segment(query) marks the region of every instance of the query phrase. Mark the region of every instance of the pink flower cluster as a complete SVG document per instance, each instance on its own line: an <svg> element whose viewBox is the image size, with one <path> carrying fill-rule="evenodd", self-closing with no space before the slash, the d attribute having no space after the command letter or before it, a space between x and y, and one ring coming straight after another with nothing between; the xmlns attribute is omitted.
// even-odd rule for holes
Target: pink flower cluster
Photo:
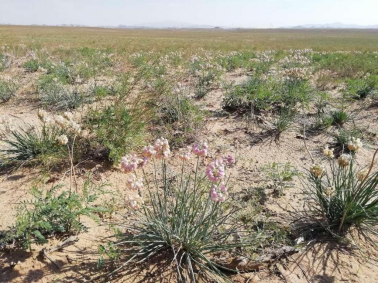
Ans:
<svg viewBox="0 0 378 284"><path fill-rule="evenodd" d="M160 138L155 141L154 146L153 145L155 152L156 150L155 158L160 159L164 159L170 157L171 153L169 145L168 140L164 138Z"/></svg>
<svg viewBox="0 0 378 284"><path fill-rule="evenodd" d="M136 175L132 174L128 180L127 180L126 184L129 189L134 190L141 190L143 187L143 182L142 178L137 178Z"/></svg>
<svg viewBox="0 0 378 284"><path fill-rule="evenodd" d="M125 173L133 172L134 171L143 164L144 160L143 160L139 158L134 154L124 156L121 160L121 167L124 169Z"/></svg>
<svg viewBox="0 0 378 284"><path fill-rule="evenodd" d="M210 197L212 201L217 202L224 202L228 196L228 192L226 186L223 184L219 186L219 188L215 185L214 184L210 191Z"/></svg>
<svg viewBox="0 0 378 284"><path fill-rule="evenodd" d="M152 157L156 155L156 152L154 146L150 145L146 146L145 146L142 151L142 155L146 158L147 158L147 159Z"/></svg>
<svg viewBox="0 0 378 284"><path fill-rule="evenodd" d="M224 163L222 159L216 159L207 166L206 170L206 174L209 179L214 182L216 182L224 178L225 174L225 168Z"/></svg>
<svg viewBox="0 0 378 284"><path fill-rule="evenodd" d="M229 166L234 164L235 162L235 158L231 155L230 154L224 157L223 156L223 161L226 165L230 165Z"/></svg>
<svg viewBox="0 0 378 284"><path fill-rule="evenodd" d="M184 160L182 161L186 161L190 160L191 155L192 151L192 147L188 146L186 149L182 149L181 153L178 155L179 159Z"/></svg>
<svg viewBox="0 0 378 284"><path fill-rule="evenodd" d="M197 143L193 145L193 153L198 156L205 157L207 156L208 152L208 144L205 142L200 142L202 143Z"/></svg>
<svg viewBox="0 0 378 284"><path fill-rule="evenodd" d="M167 139L161 138L162 139L157 139L154 145L145 146L142 151L143 159L138 158L135 154L125 155L121 160L121 166L124 170L127 173L135 171L138 168L145 166L151 158L162 159L168 158L171 154L169 144Z"/></svg>

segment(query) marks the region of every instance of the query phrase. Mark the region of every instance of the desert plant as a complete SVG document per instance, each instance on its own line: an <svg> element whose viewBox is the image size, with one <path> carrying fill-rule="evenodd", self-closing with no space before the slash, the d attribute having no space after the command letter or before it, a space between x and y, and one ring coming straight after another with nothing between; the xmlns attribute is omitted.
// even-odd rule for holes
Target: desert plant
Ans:
<svg viewBox="0 0 378 284"><path fill-rule="evenodd" d="M307 80L300 78L294 76L289 77L283 81L279 87L280 97L279 103L283 103L285 107L294 107L298 103L304 106L308 105L310 100L312 91L310 86Z"/></svg>
<svg viewBox="0 0 378 284"><path fill-rule="evenodd" d="M243 112L250 111L252 107L252 109L257 112L271 108L273 104L279 101L278 95L275 91L275 84L271 81L262 79L259 77L253 77L240 85L238 85L232 88L228 88L228 90L223 100L222 105L223 108L228 111L234 111Z"/></svg>
<svg viewBox="0 0 378 284"><path fill-rule="evenodd" d="M0 102L4 103L5 102L9 101L11 97L15 95L17 88L17 86L15 82L11 80L4 80L0 79Z"/></svg>
<svg viewBox="0 0 378 284"><path fill-rule="evenodd" d="M348 153L350 152L348 148L348 144L350 141L352 137L356 139L362 139L363 137L363 132L362 130L355 127L354 128L346 129L341 129L338 131L332 134L333 141L331 143L332 148L335 150L336 157L337 156L341 155L340 154L345 152Z"/></svg>
<svg viewBox="0 0 378 284"><path fill-rule="evenodd" d="M33 243L40 244L48 243L48 238L76 234L82 231L86 231L87 227L81 221L81 216L89 216L95 220L99 220L95 213L105 212L106 208L91 205L97 200L102 191L103 185L98 186L91 182L89 177L84 185L81 193L74 193L62 190L62 185L56 185L49 189L40 189L34 186L31 191L31 199L20 203L17 208L17 218L15 223L4 235L0 240L2 244L12 243L30 250Z"/></svg>
<svg viewBox="0 0 378 284"><path fill-rule="evenodd" d="M273 182L273 186L274 192L275 194L282 195L284 192L285 188L286 188L290 187L290 183L293 179L294 177L299 175L299 172L289 163L283 163L285 164L273 162L275 163L268 164L262 167L262 171L265 172L269 180Z"/></svg>
<svg viewBox="0 0 378 284"><path fill-rule="evenodd" d="M30 73L36 72L39 68L40 64L39 66L39 61L36 59L31 59L26 62L25 62L23 66L27 72L32 72Z"/></svg>
<svg viewBox="0 0 378 284"><path fill-rule="evenodd" d="M166 159L170 156L169 146L166 139L158 139L154 145L144 148L145 158L152 159L154 164L161 162L161 170L155 170L151 181L146 175L144 180L132 174L128 186L138 190L145 195L129 199L130 214L134 222L130 225L122 224L117 235L118 240L108 247L102 246L101 251L121 259L126 255L128 259L120 267L132 262L142 262L159 254L163 253L175 264L179 282L197 281L200 273L205 277L211 276L216 279L224 275L219 264L215 263L211 256L218 252L224 252L236 247L244 247L242 242L233 240L234 234L238 233L239 224L233 219L234 209L228 209L225 202L227 198L227 190L225 180L225 164L233 161L231 156L223 160L216 160L209 165L206 172L208 180L204 175L200 167L200 156L207 156L207 144L198 144L193 147L193 152L198 155L195 169L185 161L191 158L191 146L179 155L182 160L182 168L172 175L172 171ZM134 155L131 155L123 158L122 166L126 172L132 172L143 162ZM142 199L146 199L147 204L143 205Z"/></svg>
<svg viewBox="0 0 378 284"><path fill-rule="evenodd" d="M192 99L190 99L182 90L174 94L168 94L161 99L158 104L155 105L156 118L156 123L161 126L157 130L167 136L175 146L186 144L195 138L196 133L202 126L204 112L199 109L199 107L195 105ZM181 133L178 137L177 133Z"/></svg>
<svg viewBox="0 0 378 284"><path fill-rule="evenodd" d="M55 78L49 76L44 78L40 82L38 86L39 100L42 106L52 109L61 110L69 110L74 109L78 107L82 104L90 101L91 98L77 90L72 90L60 82Z"/></svg>
<svg viewBox="0 0 378 284"><path fill-rule="evenodd" d="M275 143L279 143L282 134L287 131L292 127L296 113L294 109L289 109L285 108L280 111L279 115L275 118L274 119L271 125L269 125L268 130L269 134L273 136Z"/></svg>
<svg viewBox="0 0 378 284"><path fill-rule="evenodd" d="M11 65L11 60L9 56L4 54L0 53L0 72L4 71L7 68Z"/></svg>
<svg viewBox="0 0 378 284"><path fill-rule="evenodd" d="M326 109L329 104L330 99L330 95L328 93L322 92L319 93L319 92L314 95L314 105L316 109L318 116L325 113Z"/></svg>
<svg viewBox="0 0 378 284"><path fill-rule="evenodd" d="M369 96L375 91L378 84L377 81L376 77L372 76L370 76L365 78L359 79L349 79L347 82L346 91L348 95L352 98L357 99L363 99Z"/></svg>
<svg viewBox="0 0 378 284"><path fill-rule="evenodd" d="M101 152L111 161L117 163L124 154L140 144L143 137L146 123L146 112L143 113L143 109L136 106L132 108L128 107L125 102L119 101L102 109L93 109L89 111L85 120L86 127L93 130L94 138L91 142L91 147L96 149Z"/></svg>
<svg viewBox="0 0 378 284"><path fill-rule="evenodd" d="M356 229L366 237L370 233L377 234L375 227L378 223L378 196L377 192L378 184L378 172L373 171L374 162L378 149L374 154L372 162L370 166L362 170L358 169L355 156L361 145L355 140L349 147L353 153L349 154L343 154L335 161L329 157L329 172L322 165L313 165L308 173L308 182L305 182L304 193L307 198L306 203L307 215L319 225L318 229L325 229L335 236L342 237L352 228Z"/></svg>
<svg viewBox="0 0 378 284"><path fill-rule="evenodd" d="M346 112L347 111L341 110L338 110L331 112L330 116L332 119L332 125L334 125L340 127L341 127L346 123L351 120L351 115Z"/></svg>
<svg viewBox="0 0 378 284"><path fill-rule="evenodd" d="M195 91L194 91L196 98L200 99L205 97L211 90L213 81L215 80L215 74L211 72L206 72L199 74L195 79L195 87L194 85Z"/></svg>
<svg viewBox="0 0 378 284"><path fill-rule="evenodd" d="M60 133L59 129L55 127L49 127L45 124L40 131L34 127L25 124L18 129L10 129L8 133L4 134L4 138L3 140L4 144L1 150L5 160L9 163L19 163L30 162L34 160L38 160L42 161L46 159L50 159L61 152L61 148L56 139Z"/></svg>

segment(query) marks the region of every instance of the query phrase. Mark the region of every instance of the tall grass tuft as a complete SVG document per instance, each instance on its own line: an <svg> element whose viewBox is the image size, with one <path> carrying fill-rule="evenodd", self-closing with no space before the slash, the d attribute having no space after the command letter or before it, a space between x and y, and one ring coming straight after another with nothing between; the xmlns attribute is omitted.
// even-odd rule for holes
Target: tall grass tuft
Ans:
<svg viewBox="0 0 378 284"><path fill-rule="evenodd" d="M21 162L30 162L37 159L42 160L49 159L58 154L61 150L61 146L57 142L57 138L60 133L59 128L43 126L41 130L38 130L34 127L25 125L17 129L12 129L5 135L5 139L3 141L5 145L0 151L3 155L6 161L11 163L14 162L18 163Z"/></svg>

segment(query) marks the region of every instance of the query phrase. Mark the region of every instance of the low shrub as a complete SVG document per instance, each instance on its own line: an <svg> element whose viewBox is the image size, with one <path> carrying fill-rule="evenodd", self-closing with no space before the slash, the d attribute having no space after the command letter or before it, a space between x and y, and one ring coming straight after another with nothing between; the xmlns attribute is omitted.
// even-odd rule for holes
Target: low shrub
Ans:
<svg viewBox="0 0 378 284"><path fill-rule="evenodd" d="M4 103L10 100L12 96L14 96L17 90L17 86L15 82L11 80L4 80L0 79L0 102Z"/></svg>
<svg viewBox="0 0 378 284"><path fill-rule="evenodd" d="M31 59L24 63L23 67L24 67L26 71L32 73L38 71L40 64L39 66L39 61L36 59Z"/></svg>
<svg viewBox="0 0 378 284"><path fill-rule="evenodd" d="M128 107L126 103L122 101L118 101L102 109L93 109L89 111L85 119L85 126L89 129L91 129L94 135L91 141L91 148L101 152L111 161L115 163L119 162L121 156L140 144L142 139L144 138L147 113L143 109L138 106Z"/></svg>
<svg viewBox="0 0 378 284"><path fill-rule="evenodd" d="M373 94L373 92L377 91L378 84L378 80L377 78L373 76L369 76L361 79L349 79L347 82L346 91L348 96L355 99L364 99Z"/></svg>
<svg viewBox="0 0 378 284"><path fill-rule="evenodd" d="M10 243L31 250L31 244L44 244L48 242L48 238L64 236L76 234L82 231L86 231L87 227L82 223L81 218L84 216L88 216L98 221L96 213L105 212L106 208L99 207L93 205L101 193L103 185L97 186L88 179L85 183L81 193L75 193L61 190L62 186L58 185L46 190L35 187L31 190L31 199L20 203L17 208L17 218L15 223L0 239L0 243L5 246Z"/></svg>

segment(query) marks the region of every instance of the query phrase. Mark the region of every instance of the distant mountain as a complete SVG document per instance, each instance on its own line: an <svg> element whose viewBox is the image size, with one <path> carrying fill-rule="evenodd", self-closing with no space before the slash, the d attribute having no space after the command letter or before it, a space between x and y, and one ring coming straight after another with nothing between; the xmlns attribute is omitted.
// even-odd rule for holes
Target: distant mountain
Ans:
<svg viewBox="0 0 378 284"><path fill-rule="evenodd" d="M160 29L171 28L178 29L182 28L195 29L210 29L215 27L216 26L206 25L197 25L186 23L181 22L165 21L167 22L149 23L138 25L131 26L119 25L118 28L149 28Z"/></svg>
<svg viewBox="0 0 378 284"><path fill-rule="evenodd" d="M325 24L309 24L294 26L288 27L284 27L282 28L297 29L378 29L378 25L365 25L349 24L337 23L339 22L335 23Z"/></svg>

